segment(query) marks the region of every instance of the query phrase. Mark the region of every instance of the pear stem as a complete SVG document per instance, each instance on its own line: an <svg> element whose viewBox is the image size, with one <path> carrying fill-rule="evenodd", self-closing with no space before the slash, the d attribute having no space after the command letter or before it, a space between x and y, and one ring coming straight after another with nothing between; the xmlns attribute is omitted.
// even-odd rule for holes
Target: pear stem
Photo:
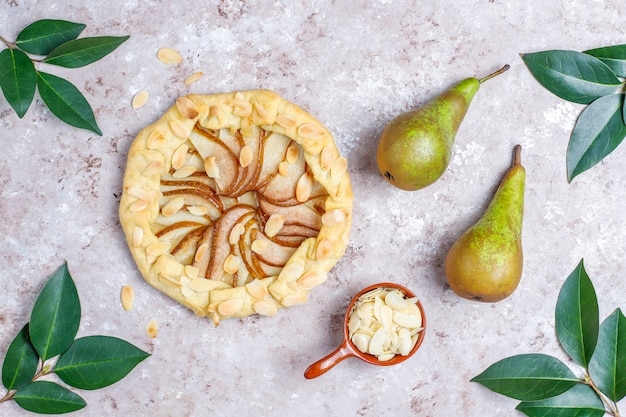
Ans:
<svg viewBox="0 0 626 417"><path fill-rule="evenodd" d="M513 164L514 166L519 165L521 165L521 151L522 149L521 145L517 144L518 145L515 145L513 152Z"/></svg>
<svg viewBox="0 0 626 417"><path fill-rule="evenodd" d="M507 64L498 70L480 79L479 78L479 83L481 83L481 84L488 80L497 76L507 71L510 67L511 66Z"/></svg>

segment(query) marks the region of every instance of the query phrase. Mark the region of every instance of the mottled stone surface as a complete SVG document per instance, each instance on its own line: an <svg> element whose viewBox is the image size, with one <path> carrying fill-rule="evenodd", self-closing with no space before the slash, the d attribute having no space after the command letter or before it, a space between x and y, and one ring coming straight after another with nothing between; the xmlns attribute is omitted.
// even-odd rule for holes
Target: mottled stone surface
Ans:
<svg viewBox="0 0 626 417"><path fill-rule="evenodd" d="M11 40L30 22L43 18L67 19L88 24L83 36L128 35L132 38L103 60L82 69L61 69L38 64L39 69L67 78L83 92L94 109L103 137L66 126L49 113L38 97L22 120L17 117L4 99L0 99L0 237L0 293L0 356L27 319L34 300L47 277L67 259L81 297L83 314L79 335L103 334L120 336L153 354L121 382L102 390L80 392L89 404L75 416L388 416L518 416L515 402L468 381L493 362L511 354L541 352L565 358L554 335L554 307L561 284L582 258L596 287L602 318L618 307L626 308L625 210L626 206L626 145L568 185L564 160L569 135L582 106L566 103L543 89L527 71L518 54L548 49L586 49L623 43L626 3L618 0L570 1L481 0L472 2L375 0L371 1L115 1L102 2L1 0L0 5L0 35ZM323 286L314 290L308 304L282 311L275 317L225 321L217 328L146 285L130 257L116 216L127 149L139 129L157 119L181 95L267 87L305 108L330 128L349 165L355 196L353 235L347 253ZM523 161L528 171L524 230L525 266L521 286L510 298L493 305L460 300L445 284L443 261L450 244L481 215L510 160L513 145L523 145ZM379 133L391 117L421 104L464 77L485 75L508 62L512 69L481 87L459 132L452 163L442 179L427 189L411 193L394 189L379 177L374 157ZM388 280L406 285L421 296L428 318L427 338L416 356L396 367L377 368L350 358L316 380L304 380L304 369L340 344L342 315L352 295L369 284ZM138 293L134 310L125 313L118 300L121 285L132 285ZM168 46L181 52L183 63L167 66L156 60L157 49ZM135 110L130 105L133 95L144 88L151 94L145 107ZM13 403L0 404L0 416L28 416ZM160 328L157 340L148 339L143 327L154 317ZM206 75L191 86L182 85L185 78L198 70Z"/></svg>

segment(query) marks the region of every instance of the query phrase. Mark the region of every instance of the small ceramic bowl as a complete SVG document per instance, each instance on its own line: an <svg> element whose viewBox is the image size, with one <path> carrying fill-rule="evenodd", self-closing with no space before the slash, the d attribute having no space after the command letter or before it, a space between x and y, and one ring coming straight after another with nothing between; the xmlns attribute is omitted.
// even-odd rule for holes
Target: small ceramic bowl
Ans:
<svg viewBox="0 0 626 417"><path fill-rule="evenodd" d="M410 358L420 347L424 338L426 326L426 317L421 303L417 300L417 306L420 311L422 318L422 329L419 333L415 344L408 355L403 355L397 354L391 359L384 361L380 361L376 356L360 351L350 339L348 325L352 310L355 304L361 296L377 288L383 287L386 288L397 289L404 293L407 298L412 298L416 295L405 287L394 283L380 283L368 287L359 292L352 300L348 307L344 318L343 331L343 340L340 346L333 352L309 366L304 374L305 378L310 379L315 378L323 374L340 362L349 357L356 357L370 364L381 366L389 366L398 364Z"/></svg>

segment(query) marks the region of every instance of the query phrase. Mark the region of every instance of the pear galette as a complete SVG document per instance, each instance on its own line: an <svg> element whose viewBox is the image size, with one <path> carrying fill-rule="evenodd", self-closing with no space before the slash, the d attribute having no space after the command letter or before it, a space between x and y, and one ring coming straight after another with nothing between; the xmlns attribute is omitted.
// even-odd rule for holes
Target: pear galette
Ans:
<svg viewBox="0 0 626 417"><path fill-rule="evenodd" d="M271 91L254 90L212 95L190 95L183 97L156 122L141 131L130 147L120 206L120 218L131 252L145 280L157 289L191 309L198 315L211 317L216 324L222 318L247 316L255 313L272 316L278 309L306 302L308 291L324 282L329 271L344 253L349 238L353 198L345 158L341 157L329 131L311 115Z"/></svg>

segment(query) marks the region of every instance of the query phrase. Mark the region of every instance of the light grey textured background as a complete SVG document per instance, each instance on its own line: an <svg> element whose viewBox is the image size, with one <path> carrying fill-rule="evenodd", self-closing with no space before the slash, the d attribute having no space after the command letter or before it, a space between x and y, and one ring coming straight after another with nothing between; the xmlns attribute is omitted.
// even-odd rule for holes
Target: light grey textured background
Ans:
<svg viewBox="0 0 626 417"><path fill-rule="evenodd" d="M565 176L565 152L571 130L582 108L551 95L532 78L518 54L549 49L582 50L625 42L626 3L618 0L570 1L483 0L479 1L301 1L51 1L1 0L0 5L0 35L12 40L26 24L45 17L87 23L83 36L128 35L132 38L105 59L82 69L40 68L68 79L86 94L104 134L100 137L62 124L37 99L22 120L0 99L0 237L0 356L27 319L34 301L48 276L67 259L82 300L83 316L79 335L106 334L123 338L154 354L122 381L106 389L81 393L89 405L75 416L383 416L518 416L515 402L468 381L496 360L518 353L546 353L565 359L554 334L554 307L561 284L582 258L597 290L602 318L618 307L626 308L625 251L626 145L569 185ZM131 260L118 222L117 211L127 149L139 129L157 119L181 94L211 93L268 87L306 109L329 127L348 162L355 196L353 236L346 254L323 286L314 290L308 304L282 311L275 317L225 321L217 328L146 285ZM460 300L445 284L443 264L447 250L460 233L479 218L511 160L512 146L522 144L527 177L524 235L525 262L522 283L512 297L493 305ZM508 62L511 70L481 87L460 130L451 165L440 181L423 190L410 193L391 188L378 174L374 157L379 133L392 116L418 106L466 76L484 76ZM340 344L342 315L352 295L367 285L389 280L405 285L420 295L429 323L423 347L413 358L396 367L376 368L351 358L316 380L304 380L304 369ZM172 47L181 53L184 63L167 67L155 58L159 47ZM134 285L138 297L132 312L124 312L119 303L120 287ZM144 88L151 94L145 107L135 110L130 105L133 95ZM0 404L0 416L30 416L11 403ZM143 326L154 317L161 328L156 340L148 339ZM185 87L183 80L197 70L206 74L199 82Z"/></svg>

